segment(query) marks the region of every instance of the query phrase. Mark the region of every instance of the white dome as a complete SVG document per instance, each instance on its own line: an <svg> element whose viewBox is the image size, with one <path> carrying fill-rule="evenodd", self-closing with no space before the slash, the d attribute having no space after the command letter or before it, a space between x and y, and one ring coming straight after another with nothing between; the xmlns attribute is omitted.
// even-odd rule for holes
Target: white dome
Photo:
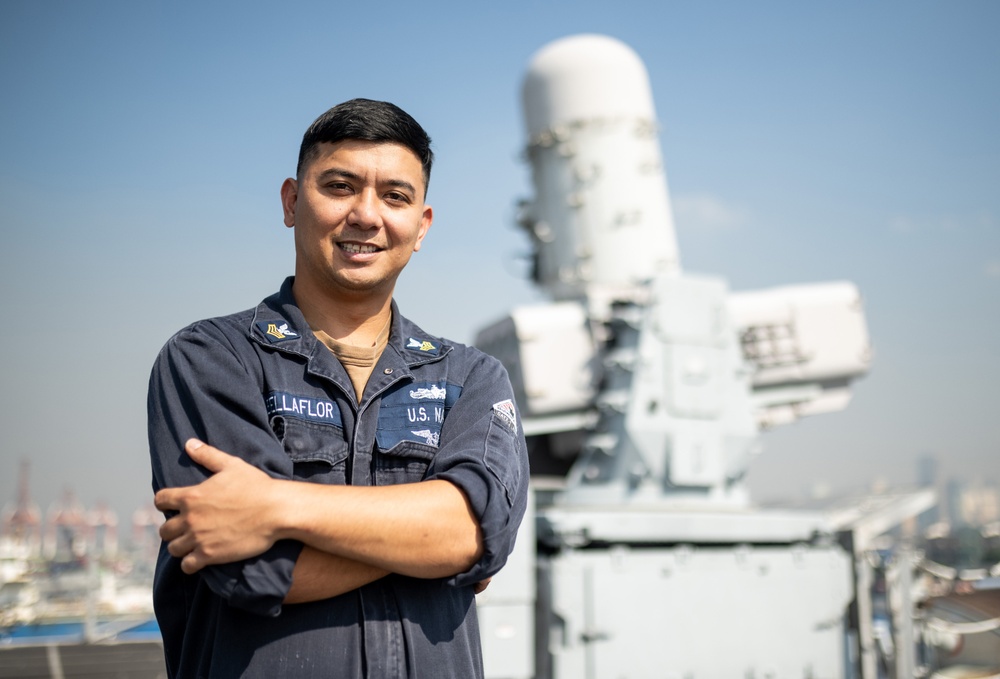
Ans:
<svg viewBox="0 0 1000 679"><path fill-rule="evenodd" d="M531 60L523 85L523 98L529 139L555 126L581 120L625 118L656 119L647 72L639 56L627 44L603 35L585 34L564 38L549 44L537 52Z"/></svg>

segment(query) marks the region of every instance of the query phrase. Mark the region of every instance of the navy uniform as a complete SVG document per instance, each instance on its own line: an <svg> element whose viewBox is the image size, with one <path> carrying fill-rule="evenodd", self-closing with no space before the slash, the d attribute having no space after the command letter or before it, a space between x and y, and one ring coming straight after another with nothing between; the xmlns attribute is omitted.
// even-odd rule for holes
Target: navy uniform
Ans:
<svg viewBox="0 0 1000 679"><path fill-rule="evenodd" d="M208 475L183 453L184 442L192 436L240 457L274 477L322 484L370 486L447 479L464 492L480 524L484 548L482 558L467 571L450 578L431 580L393 574L337 597L311 603L282 605L302 543L281 540L261 556L184 575L177 560L161 545L154 585L154 600L170 677L352 678L483 677L473 585L497 572L506 561L526 507L528 475L526 448L507 375L498 361L476 349L429 336L393 309L390 337L359 401L346 372L333 353L313 335L294 300L290 277L279 292L249 311L195 323L174 336L161 351L151 374L148 408L154 490L203 482Z"/></svg>

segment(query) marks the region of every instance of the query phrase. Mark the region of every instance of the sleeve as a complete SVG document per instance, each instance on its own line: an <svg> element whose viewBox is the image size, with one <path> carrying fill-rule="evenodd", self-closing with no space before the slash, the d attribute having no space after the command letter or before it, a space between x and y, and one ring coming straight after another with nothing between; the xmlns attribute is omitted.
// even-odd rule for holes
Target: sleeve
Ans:
<svg viewBox="0 0 1000 679"><path fill-rule="evenodd" d="M460 488L469 500L482 530L484 549L481 559L468 570L450 578L449 583L456 586L470 585L493 575L501 569L513 548L519 525L526 511L529 475L527 449L508 376L502 365L491 357L481 354L466 379L460 396L448 413L442 428L440 447L428 469L426 478L448 480Z"/></svg>
<svg viewBox="0 0 1000 679"><path fill-rule="evenodd" d="M222 330L210 322L203 322L181 331L168 342L156 360L151 375L147 400L148 430L154 493L162 488L194 485L208 478L207 471L192 461L183 450L184 441L196 437L228 453L237 455L275 478L291 478L291 463L270 427L262 396L262 377L258 366L256 376L248 369ZM201 577L211 590L233 606L258 614L276 616L291 584L292 572L303 545L295 541L279 541L263 554L248 560L206 568L192 577ZM180 572L179 559L168 557L175 563L165 564L175 577Z"/></svg>

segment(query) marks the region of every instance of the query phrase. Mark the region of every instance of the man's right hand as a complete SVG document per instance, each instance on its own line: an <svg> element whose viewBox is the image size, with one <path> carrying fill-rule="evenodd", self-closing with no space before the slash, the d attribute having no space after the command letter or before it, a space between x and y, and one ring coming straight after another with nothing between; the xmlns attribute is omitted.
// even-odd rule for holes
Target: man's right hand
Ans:
<svg viewBox="0 0 1000 679"><path fill-rule="evenodd" d="M155 497L155 506L162 512L179 512L163 524L159 532L172 555L181 559L182 570L191 575L207 565L227 563L255 556L269 549L275 541L269 521L266 499L273 480L260 470L235 457L195 439L189 439L184 446L192 460L208 469L214 475L198 485L160 490Z"/></svg>

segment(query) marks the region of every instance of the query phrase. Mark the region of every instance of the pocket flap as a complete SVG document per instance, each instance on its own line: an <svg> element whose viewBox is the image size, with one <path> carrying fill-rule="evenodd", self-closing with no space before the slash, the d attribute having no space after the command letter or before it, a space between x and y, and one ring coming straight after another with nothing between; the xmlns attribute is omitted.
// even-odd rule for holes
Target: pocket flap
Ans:
<svg viewBox="0 0 1000 679"><path fill-rule="evenodd" d="M282 441L286 452L294 462L314 462L321 461L334 465L346 459L350 450L342 428L334 425L309 422L293 418L283 418L279 416L273 419L272 424Z"/></svg>

